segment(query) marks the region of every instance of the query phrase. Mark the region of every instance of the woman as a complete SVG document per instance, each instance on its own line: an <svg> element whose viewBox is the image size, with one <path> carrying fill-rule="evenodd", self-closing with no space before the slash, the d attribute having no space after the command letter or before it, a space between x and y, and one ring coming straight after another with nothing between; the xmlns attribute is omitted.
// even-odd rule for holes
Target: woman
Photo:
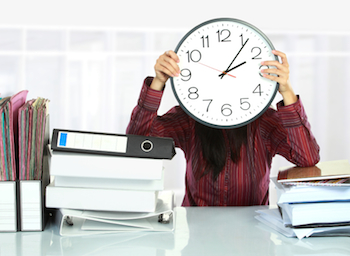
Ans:
<svg viewBox="0 0 350 256"><path fill-rule="evenodd" d="M291 162L299 166L313 166L319 161L319 147L311 131L301 100L295 95L289 80L289 67L286 55L278 51L272 52L281 58L282 62L274 61L265 61L261 65L270 66L275 66L276 68L262 70L263 77L279 82L279 92L284 99L277 104L277 111L270 108L256 120L241 128L220 130L201 125L190 117L177 105L162 116L158 116L157 112L165 84L169 77L178 76L180 72L178 64L180 60L174 51L168 51L159 57L154 67L156 76L153 78L149 77L145 79L137 105L134 109L126 133L149 136L170 137L174 139L175 145L183 150L186 158L186 191L182 206L227 206L264 205L268 204L269 175L273 156L277 154L281 155Z"/></svg>

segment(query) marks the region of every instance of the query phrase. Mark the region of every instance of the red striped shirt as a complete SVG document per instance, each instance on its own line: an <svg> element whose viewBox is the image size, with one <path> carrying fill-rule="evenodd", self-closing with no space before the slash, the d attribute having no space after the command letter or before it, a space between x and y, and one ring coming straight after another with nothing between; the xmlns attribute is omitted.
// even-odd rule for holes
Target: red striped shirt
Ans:
<svg viewBox="0 0 350 256"><path fill-rule="evenodd" d="M174 139L175 145L183 150L186 160L186 192L182 206L231 206L264 205L268 204L268 194L270 170L273 156L277 154L281 155L291 162L299 166L313 166L319 161L319 147L311 132L309 123L300 99L292 105L284 106L282 101L277 104L277 111L270 108L259 118L247 125L247 145L243 145L241 149L241 160L236 164L230 159L230 152L227 151L226 164L216 180L213 179L213 175L208 174L199 179L195 179L194 170L199 166L204 166L205 161L201 157L193 159L193 153L201 149L195 139L194 130L195 121L190 117L178 106L172 108L164 116L158 116L157 113L163 92L154 90L149 87L152 80L150 77L145 79L137 105L134 109L126 133L149 136L170 137ZM224 138L228 144L227 137Z"/></svg>

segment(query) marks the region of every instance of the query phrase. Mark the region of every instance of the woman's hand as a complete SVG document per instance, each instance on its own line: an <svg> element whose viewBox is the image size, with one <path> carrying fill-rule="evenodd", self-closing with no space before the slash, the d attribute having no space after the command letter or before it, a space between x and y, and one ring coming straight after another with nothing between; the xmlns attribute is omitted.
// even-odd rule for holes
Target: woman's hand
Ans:
<svg viewBox="0 0 350 256"><path fill-rule="evenodd" d="M283 53L279 51L273 50L272 53L280 57L281 57L282 63L276 60L274 61L266 61L262 62L262 65L267 66L274 66L277 68L267 69L261 70L262 75L267 78L273 81L275 81L279 83L279 91L283 98L284 104L286 106L295 103L298 99L294 92L290 82L289 75L289 65L287 59L286 54ZM274 76L269 74L274 74L278 77Z"/></svg>
<svg viewBox="0 0 350 256"><path fill-rule="evenodd" d="M161 91L162 90L163 90L165 84L169 77L175 77L179 75L180 71L179 67L177 63L179 63L179 59L176 53L172 51L167 51L158 58L156 63L154 67L156 75L151 85L149 86L153 89Z"/></svg>

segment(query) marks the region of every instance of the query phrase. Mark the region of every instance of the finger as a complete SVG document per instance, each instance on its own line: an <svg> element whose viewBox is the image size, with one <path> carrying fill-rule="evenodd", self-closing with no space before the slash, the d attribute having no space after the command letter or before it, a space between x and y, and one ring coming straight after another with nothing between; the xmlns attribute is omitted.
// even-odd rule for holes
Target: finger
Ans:
<svg viewBox="0 0 350 256"><path fill-rule="evenodd" d="M261 65L266 66L276 66L276 67L281 69L285 67L283 64L276 60L271 60L269 61L265 61L261 62Z"/></svg>
<svg viewBox="0 0 350 256"><path fill-rule="evenodd" d="M177 63L179 63L180 59L179 61L179 58L175 52L171 50L168 51L167 52L166 50L165 55L171 58Z"/></svg>
<svg viewBox="0 0 350 256"><path fill-rule="evenodd" d="M266 78L270 80L275 81L280 84L284 84L286 80L285 78L279 76L275 76L267 74L262 74L264 78Z"/></svg>
<svg viewBox="0 0 350 256"><path fill-rule="evenodd" d="M289 65L288 62L286 54L282 52L277 50L273 50L272 53L275 55L280 57L283 65Z"/></svg>
<svg viewBox="0 0 350 256"><path fill-rule="evenodd" d="M274 74L280 76L286 76L286 73L280 70L276 69L262 69L260 72L263 74Z"/></svg>
<svg viewBox="0 0 350 256"><path fill-rule="evenodd" d="M273 66L277 68L274 68L280 70L285 73L289 73L289 67L286 65L284 65L277 61L265 61L260 64L263 66L267 66L269 69L272 65Z"/></svg>
<svg viewBox="0 0 350 256"><path fill-rule="evenodd" d="M161 62L161 66L162 65L170 70L173 74L174 75L178 75L180 73L180 69L178 65L174 59L169 57L165 57L164 59L165 60Z"/></svg>
<svg viewBox="0 0 350 256"><path fill-rule="evenodd" d="M159 71L165 73L166 75L173 76L178 76L179 72L179 68L175 61L168 57L164 56L158 60L155 69Z"/></svg>

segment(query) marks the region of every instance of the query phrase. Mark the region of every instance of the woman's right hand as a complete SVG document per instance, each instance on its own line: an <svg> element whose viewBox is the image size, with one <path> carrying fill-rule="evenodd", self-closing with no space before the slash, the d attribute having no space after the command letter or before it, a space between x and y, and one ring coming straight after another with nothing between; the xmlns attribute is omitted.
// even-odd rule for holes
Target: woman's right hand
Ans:
<svg viewBox="0 0 350 256"><path fill-rule="evenodd" d="M156 75L150 87L153 89L161 91L164 88L165 84L169 77L176 77L180 74L180 70L178 64L176 63L179 63L179 59L176 53L175 52L170 50L161 55L157 60L157 61L154 67Z"/></svg>

